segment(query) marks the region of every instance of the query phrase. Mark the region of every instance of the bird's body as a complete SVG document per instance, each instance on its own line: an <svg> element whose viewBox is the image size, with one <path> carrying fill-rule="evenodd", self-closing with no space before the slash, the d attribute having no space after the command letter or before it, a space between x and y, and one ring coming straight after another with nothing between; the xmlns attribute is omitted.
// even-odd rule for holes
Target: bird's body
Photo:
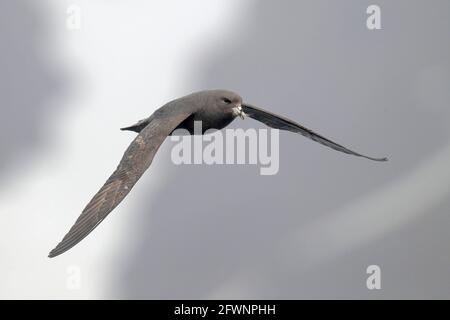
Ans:
<svg viewBox="0 0 450 320"><path fill-rule="evenodd" d="M202 122L202 134L208 130L213 129L219 130L225 127L233 121L238 114L228 107L230 105L225 101L217 101L217 96L221 96L225 99L228 99L238 109L242 103L242 98L238 95L232 92L223 90L213 90L209 91L203 91L194 93L172 101L157 109L149 118L141 120L134 125L121 129L139 132L156 117L164 117L173 115L183 111L192 114L176 127L173 131L180 129L185 129L191 134L195 134L194 129L194 122Z"/></svg>
<svg viewBox="0 0 450 320"><path fill-rule="evenodd" d="M248 104L244 104L241 97L237 94L227 90L211 90L194 93L172 101L159 108L149 117L131 126L121 129L138 132L137 136L126 150L117 168L103 186L87 205L75 223L57 247L50 252L49 257L54 257L66 251L78 243L92 231L127 195L151 163L155 154L166 137L178 129L185 129L191 134L195 134L194 125L195 121L201 121L202 134L211 129L222 129L232 122L238 116L242 118L246 115L274 128L298 133L324 145L345 153L378 161L385 161L387 158L376 158L368 157L350 150L310 130L291 120Z"/></svg>

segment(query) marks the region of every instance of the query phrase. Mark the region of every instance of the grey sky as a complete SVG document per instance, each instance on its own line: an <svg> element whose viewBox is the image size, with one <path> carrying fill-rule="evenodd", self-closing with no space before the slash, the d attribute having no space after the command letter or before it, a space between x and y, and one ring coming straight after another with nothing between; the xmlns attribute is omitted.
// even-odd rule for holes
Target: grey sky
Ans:
<svg viewBox="0 0 450 320"><path fill-rule="evenodd" d="M2 3L0 32L1 66L9 71L0 74L0 108L9 117L2 117L0 206L2 231L0 249L6 261L0 265L0 297L85 298L448 298L450 293L448 242L450 175L446 165L450 159L449 133L450 103L450 3L446 1L375 1L382 9L382 30L370 31L366 29L366 8L374 1L198 1L189 8L181 1L171 4L117 2L113 3L78 1L83 11L83 28L76 33L65 30L65 10L70 2L48 1L41 8L26 0ZM280 170L276 176L260 176L256 166L176 166L170 163L171 141L166 141L150 169L125 201L96 231L73 250L53 261L46 258L47 251L57 242L118 163L133 134L117 130L147 116L166 101L193 91L223 87L240 93L246 101L287 116L357 151L389 157L389 163L375 163L347 156L290 133L280 133ZM368 291L365 286L367 265L378 264L382 271L382 291ZM74 266L81 268L82 284L80 290L67 290L68 268ZM237 119L231 127L264 127L255 121ZM171 13L179 18L168 23L166 17ZM201 195L202 203L192 202Z"/></svg>

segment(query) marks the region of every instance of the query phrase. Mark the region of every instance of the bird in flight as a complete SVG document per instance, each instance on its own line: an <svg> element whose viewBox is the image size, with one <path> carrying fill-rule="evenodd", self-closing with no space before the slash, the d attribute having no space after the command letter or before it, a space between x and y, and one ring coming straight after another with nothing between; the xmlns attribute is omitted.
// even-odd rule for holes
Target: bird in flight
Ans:
<svg viewBox="0 0 450 320"><path fill-rule="evenodd" d="M298 133L319 143L341 152L376 161L386 161L388 158L374 158L355 152L320 135L289 119L243 102L241 97L236 93L224 90L208 90L194 93L172 101L159 108L149 117L121 130L127 130L139 133L126 150L117 168L84 209L72 227L59 244L49 253L49 257L55 257L65 252L77 244L99 225L114 208L123 200L150 165L157 151L166 138L177 129L186 129L190 134L194 134L194 121L201 121L203 134L209 129L222 129L232 122L235 118L247 116L263 123L272 128Z"/></svg>

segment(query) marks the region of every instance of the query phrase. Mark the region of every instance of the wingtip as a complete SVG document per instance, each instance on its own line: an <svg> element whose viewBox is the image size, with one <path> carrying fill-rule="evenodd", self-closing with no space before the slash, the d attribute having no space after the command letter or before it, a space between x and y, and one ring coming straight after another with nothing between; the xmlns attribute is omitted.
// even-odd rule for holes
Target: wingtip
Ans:
<svg viewBox="0 0 450 320"><path fill-rule="evenodd" d="M48 257L49 258L53 258L57 256L58 254L55 253L54 250L53 250L49 252Z"/></svg>
<svg viewBox="0 0 450 320"><path fill-rule="evenodd" d="M385 162L389 160L387 157L382 157L384 158L368 158L371 160L381 162Z"/></svg>
<svg viewBox="0 0 450 320"><path fill-rule="evenodd" d="M56 247L50 251L48 255L48 258L53 258L60 255L66 251L64 250L60 250L60 248Z"/></svg>

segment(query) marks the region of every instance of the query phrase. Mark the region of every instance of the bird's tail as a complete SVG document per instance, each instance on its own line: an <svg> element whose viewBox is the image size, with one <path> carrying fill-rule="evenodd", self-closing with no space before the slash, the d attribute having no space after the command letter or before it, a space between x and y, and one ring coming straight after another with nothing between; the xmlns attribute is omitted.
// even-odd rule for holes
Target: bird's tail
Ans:
<svg viewBox="0 0 450 320"><path fill-rule="evenodd" d="M126 127L120 128L120 130L127 131L133 131L138 133L143 129L149 124L150 120L151 119L147 118L137 122L136 124Z"/></svg>

